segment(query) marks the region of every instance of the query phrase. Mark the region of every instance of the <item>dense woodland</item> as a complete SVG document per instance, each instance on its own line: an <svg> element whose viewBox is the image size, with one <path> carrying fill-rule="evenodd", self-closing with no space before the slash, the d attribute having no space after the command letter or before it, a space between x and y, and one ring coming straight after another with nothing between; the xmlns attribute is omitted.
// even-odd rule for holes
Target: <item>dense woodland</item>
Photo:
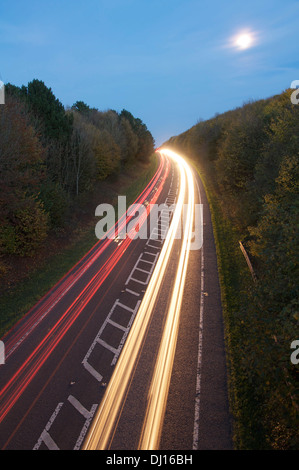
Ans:
<svg viewBox="0 0 299 470"><path fill-rule="evenodd" d="M233 283L231 274L224 273L226 288L242 300L228 311L229 320L227 324L231 350L230 365L232 370L235 407L234 412L243 423L244 433L239 439L239 446L245 448L299 449L298 428L298 413L299 409L298 392L299 366L290 361L292 341L298 340L299 326L299 165L299 105L291 104L290 95L293 90L287 90L281 94L264 100L246 103L242 107L201 122L179 136L171 138L167 144L189 156L199 167L206 182L207 189L217 202L222 217L232 228L232 232L245 245L257 277L257 281ZM233 236L225 250L232 256Z"/></svg>
<svg viewBox="0 0 299 470"><path fill-rule="evenodd" d="M101 181L119 174L125 168L137 161L147 162L154 149L154 139L145 124L125 109L120 114L113 110L101 111L90 107L82 101L77 101L70 109L66 109L49 88L42 81L34 79L27 86L17 87L11 84L6 85L6 103L0 107L0 273L5 274L5 267L1 263L1 256L33 256L38 247L44 242L51 230L56 230L65 225L69 211L79 195L90 192Z"/></svg>

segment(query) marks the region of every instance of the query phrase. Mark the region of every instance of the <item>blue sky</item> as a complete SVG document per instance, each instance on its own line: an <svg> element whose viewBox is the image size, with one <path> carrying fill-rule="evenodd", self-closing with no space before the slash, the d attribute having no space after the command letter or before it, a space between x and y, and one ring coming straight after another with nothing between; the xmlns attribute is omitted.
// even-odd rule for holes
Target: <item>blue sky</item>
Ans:
<svg viewBox="0 0 299 470"><path fill-rule="evenodd" d="M246 101L269 97L290 87L291 81L299 79L299 1L287 0L242 1L180 0L15 0L1 1L0 8L0 80L18 85L26 84L36 77L46 83L65 106L69 106L79 99L100 110L113 109L120 111L124 108L143 120L155 138L156 144L160 145L170 137L188 129L200 119L208 119L218 113L240 106ZM251 47L240 51L230 40L243 31L250 31L254 40Z"/></svg>

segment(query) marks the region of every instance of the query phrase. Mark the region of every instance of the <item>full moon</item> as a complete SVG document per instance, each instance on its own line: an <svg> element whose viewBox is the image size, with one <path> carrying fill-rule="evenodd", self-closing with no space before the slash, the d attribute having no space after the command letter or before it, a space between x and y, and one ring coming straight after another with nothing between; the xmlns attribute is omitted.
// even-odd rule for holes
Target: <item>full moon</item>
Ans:
<svg viewBox="0 0 299 470"><path fill-rule="evenodd" d="M235 45L240 49L246 49L250 47L252 45L253 41L252 35L248 33L243 33L245 34L241 34L235 38Z"/></svg>

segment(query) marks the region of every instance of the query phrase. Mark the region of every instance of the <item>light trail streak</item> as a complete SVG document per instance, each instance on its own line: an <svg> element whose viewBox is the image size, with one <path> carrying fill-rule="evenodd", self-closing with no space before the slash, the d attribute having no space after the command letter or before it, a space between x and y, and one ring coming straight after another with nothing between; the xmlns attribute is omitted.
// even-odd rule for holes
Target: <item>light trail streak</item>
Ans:
<svg viewBox="0 0 299 470"><path fill-rule="evenodd" d="M128 389L156 302L172 250L176 234L182 217L186 190L188 195L188 210L176 277L169 309L151 387L150 399L143 428L140 444L140 448L147 449L158 446L161 427L163 420L174 356L178 331L179 317L190 247L194 210L194 193L193 176L186 162L179 156L170 151L164 150L159 152L168 156L177 163L180 174L180 191L170 226L159 257L143 299L112 376L83 446L83 450L103 450L109 448L116 423L125 399Z"/></svg>
<svg viewBox="0 0 299 470"><path fill-rule="evenodd" d="M183 237L180 255L171 299L166 318L166 321L160 346L156 362L148 398L148 405L139 444L139 449L144 450L155 450L159 448L160 435L164 418L175 353L179 326L179 321L185 282L191 243L194 212L194 189L193 176L189 167L183 159L180 159L180 163L184 168L187 180L188 208L184 222ZM177 159L179 157L167 150L167 155Z"/></svg>

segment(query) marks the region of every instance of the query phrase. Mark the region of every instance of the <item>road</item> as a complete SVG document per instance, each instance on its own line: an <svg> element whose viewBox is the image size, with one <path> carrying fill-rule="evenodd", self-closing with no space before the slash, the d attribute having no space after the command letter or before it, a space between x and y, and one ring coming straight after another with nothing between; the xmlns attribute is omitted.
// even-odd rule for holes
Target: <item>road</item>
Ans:
<svg viewBox="0 0 299 470"><path fill-rule="evenodd" d="M135 232L132 216L124 215L118 222L117 228L122 234L125 227L133 227L126 237L113 237L100 240L74 268L2 339L5 345L6 363L0 366L0 448L5 449L63 449L67 450L92 449L124 450L231 448L231 435L226 382L226 368L220 293L215 248L207 203L199 178L179 155L165 150L160 152L160 165L152 180L135 202L141 209L138 229L146 228L148 237L132 239ZM154 218L154 208L163 203L172 211L163 210ZM200 237L191 239L203 227L203 248Z"/></svg>

